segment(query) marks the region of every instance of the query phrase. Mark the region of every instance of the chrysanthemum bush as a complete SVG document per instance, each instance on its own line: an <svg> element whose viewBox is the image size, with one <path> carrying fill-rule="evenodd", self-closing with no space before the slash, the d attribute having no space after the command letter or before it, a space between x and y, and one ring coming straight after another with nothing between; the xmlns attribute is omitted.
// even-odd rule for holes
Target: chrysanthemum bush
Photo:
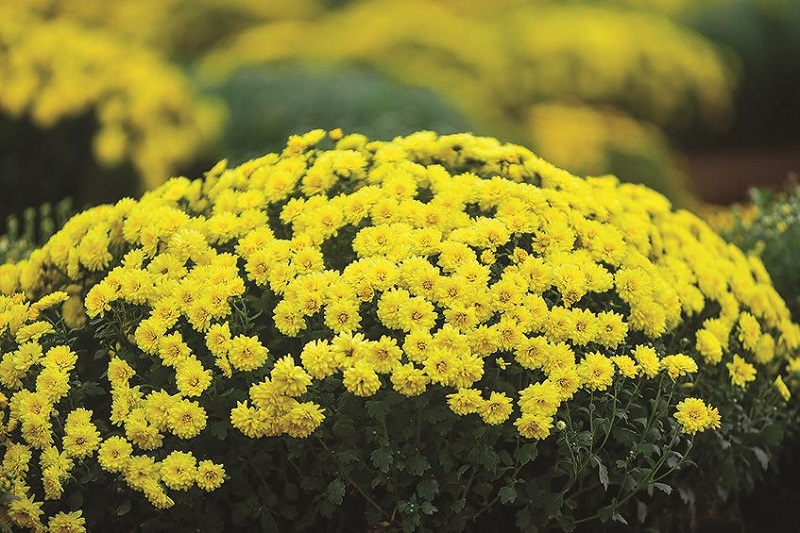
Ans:
<svg viewBox="0 0 800 533"><path fill-rule="evenodd" d="M121 529L225 531L229 528L462 529L486 524L546 529L603 521L645 522L667 508L676 513L749 486L780 445L782 430L793 415L781 374L800 341L800 332L760 263L727 244L696 217L642 186L571 176L520 147L465 134L441 136L425 131L388 142L370 142L361 135L318 130L290 138L285 149L229 169L223 161L199 179L176 178L138 200L127 199L78 214L28 259L0 267L0 296L3 512L5 523L36 530L77 531L111 525Z"/></svg>
<svg viewBox="0 0 800 533"><path fill-rule="evenodd" d="M800 315L800 278L796 265L795 251L800 237L800 185L792 182L786 191L776 193L765 189L751 191L750 203L745 206L736 206L728 212L728 220L720 221L720 232L724 237L744 250L759 257L770 275L776 288L786 301L795 321Z"/></svg>

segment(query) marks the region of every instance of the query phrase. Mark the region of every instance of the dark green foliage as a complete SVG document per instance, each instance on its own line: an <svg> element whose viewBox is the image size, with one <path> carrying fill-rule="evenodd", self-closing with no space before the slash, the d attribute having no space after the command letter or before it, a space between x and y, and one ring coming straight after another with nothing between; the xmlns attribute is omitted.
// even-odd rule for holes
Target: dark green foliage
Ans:
<svg viewBox="0 0 800 533"><path fill-rule="evenodd" d="M375 72L364 68L349 67L318 69L288 66L243 69L234 74L218 88L217 94L227 102L230 114L224 150L226 156L238 161L269 151L281 151L288 135L304 133L315 128L333 129L338 127L347 132L357 131L373 139L387 140L419 130L430 129L443 134L471 130L468 122L447 104L429 90L396 84L388 81Z"/></svg>
<svg viewBox="0 0 800 533"><path fill-rule="evenodd" d="M25 209L45 203L56 203L67 197L72 197L78 209L88 205L115 201L124 196L135 195L138 191L136 172L126 164L110 170L100 166L93 156L91 142L96 126L94 118L89 114L63 119L49 129L42 129L33 124L28 117L15 119L0 113L0 226L4 226L7 217L11 215L22 216Z"/></svg>
<svg viewBox="0 0 800 533"><path fill-rule="evenodd" d="M72 202L68 197L54 205L48 203L42 204L38 209L31 207L24 210L21 217L10 215L0 225L0 264L16 262L27 257L34 248L42 244L59 229L65 224L72 214Z"/></svg>

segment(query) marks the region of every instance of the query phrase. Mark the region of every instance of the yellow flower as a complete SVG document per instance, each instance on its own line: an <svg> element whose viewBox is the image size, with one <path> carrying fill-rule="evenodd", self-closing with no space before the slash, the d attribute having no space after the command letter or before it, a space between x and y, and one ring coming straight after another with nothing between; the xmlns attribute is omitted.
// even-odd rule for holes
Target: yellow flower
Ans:
<svg viewBox="0 0 800 533"><path fill-rule="evenodd" d="M214 463L208 460L203 460L198 463L196 473L196 477L195 481L198 487L208 492L215 490L220 487L226 478L226 474L223 466Z"/></svg>
<svg viewBox="0 0 800 533"><path fill-rule="evenodd" d="M17 343L22 344L29 341L33 341L38 342L41 337L47 334L52 333L55 331L53 327L50 323L42 321L36 321L21 327L17 330L16 337Z"/></svg>
<svg viewBox="0 0 800 533"><path fill-rule="evenodd" d="M324 420L324 409L312 402L305 402L294 405L281 419L281 423L284 428L286 433L295 438L304 438L311 434Z"/></svg>
<svg viewBox="0 0 800 533"><path fill-rule="evenodd" d="M59 512L48 520L48 526L50 533L83 533L86 531L85 524L85 519L82 515L82 510L70 512L69 513Z"/></svg>
<svg viewBox="0 0 800 533"><path fill-rule="evenodd" d="M549 344L548 348L546 352L546 357L542 368L547 376L557 370L575 367L576 362L576 358L575 354L568 344L562 342L553 344Z"/></svg>
<svg viewBox="0 0 800 533"><path fill-rule="evenodd" d="M67 395L70 388L69 379L69 374L55 367L43 368L37 377L36 382L36 389L46 396L50 401L55 402Z"/></svg>
<svg viewBox="0 0 800 533"><path fill-rule="evenodd" d="M181 439L188 439L197 436L206 426L207 416L205 411L197 402L184 400L175 403L170 412L168 422L170 431Z"/></svg>
<svg viewBox="0 0 800 533"><path fill-rule="evenodd" d="M698 368L697 363L690 357L683 354L676 354L672 355L667 355L660 360L660 367L665 370L673 381L680 377L697 372Z"/></svg>
<svg viewBox="0 0 800 533"><path fill-rule="evenodd" d="M555 286L561 294L564 307L569 307L578 302L586 293L588 289L585 276L580 266L570 263L567 263L556 266L552 271L553 281Z"/></svg>
<svg viewBox="0 0 800 533"><path fill-rule="evenodd" d="M78 359L77 354L71 350L69 346L54 346L47 351L43 365L46 368L52 368L57 369L63 372L68 372L74 369Z"/></svg>
<svg viewBox="0 0 800 533"><path fill-rule="evenodd" d="M41 528L40 518L44 512L40 509L44 502L36 502L31 496L21 495L21 496L10 500L6 512L12 523L18 526L33 529Z"/></svg>
<svg viewBox="0 0 800 533"><path fill-rule="evenodd" d="M695 348L699 352L706 362L712 364L716 364L721 361L723 353L722 346L717 337L710 331L706 329L703 329L697 332Z"/></svg>
<svg viewBox="0 0 800 533"><path fill-rule="evenodd" d="M582 309L571 309L572 318L571 322L573 329L569 337L573 344L579 346L583 346L596 339L598 324L597 318L591 311Z"/></svg>
<svg viewBox="0 0 800 533"><path fill-rule="evenodd" d="M532 384L519 392L519 396L518 403L523 414L527 413L549 417L554 415L560 404L561 400L561 390L559 385L547 378L545 381Z"/></svg>
<svg viewBox="0 0 800 533"><path fill-rule="evenodd" d="M190 489L195 483L197 475L196 458L190 453L178 451L173 451L161 461L160 470L161 479L166 486L171 489L184 491Z"/></svg>
<svg viewBox="0 0 800 533"><path fill-rule="evenodd" d="M573 365L554 369L548 374L548 380L557 386L559 394L559 400L563 401L571 399L581 386L581 379L577 371L577 367Z"/></svg>
<svg viewBox="0 0 800 533"><path fill-rule="evenodd" d="M747 362L737 354L734 354L732 362L726 363L726 368L728 369L732 384L744 388L748 382L755 380L757 371L754 366Z"/></svg>
<svg viewBox="0 0 800 533"><path fill-rule="evenodd" d="M2 464L2 468L4 472L12 474L16 478L22 477L29 471L32 454L31 448L23 443L11 442L6 446L5 453Z"/></svg>
<svg viewBox="0 0 800 533"><path fill-rule="evenodd" d="M147 450L157 449L163 445L163 436L160 432L158 427L148 422L144 409L136 408L129 412L124 420L125 434L127 439L142 449Z"/></svg>
<svg viewBox="0 0 800 533"><path fill-rule="evenodd" d="M433 328L438 318L433 306L429 301L419 297L411 297L401 304L397 314L397 323L400 329L406 332L414 330L424 330L428 331Z"/></svg>
<svg viewBox="0 0 800 533"><path fill-rule="evenodd" d="M453 412L463 417L468 414L477 413L485 401L479 390L468 388L461 388L456 393L452 393L447 396L448 401L448 405Z"/></svg>
<svg viewBox="0 0 800 533"><path fill-rule="evenodd" d="M159 344L167 329L166 324L157 319L150 318L141 321L135 331L135 339L138 347L148 354L157 354L159 349Z"/></svg>
<svg viewBox="0 0 800 533"><path fill-rule="evenodd" d="M26 415L22 420L21 430L22 436L28 444L37 449L42 449L51 446L53 442L52 427L50 420L43 415L31 412Z"/></svg>
<svg viewBox="0 0 800 533"><path fill-rule="evenodd" d="M158 354L161 358L162 362L167 366L176 367L189 358L191 354L189 346L183 341L183 337L178 330L168 335L163 335L158 342Z"/></svg>
<svg viewBox="0 0 800 533"><path fill-rule="evenodd" d="M100 445L98 453L98 461L101 467L105 470L112 473L122 472L126 467L128 459L130 458L133 450L132 445L122 437L117 436L113 436L108 438Z"/></svg>
<svg viewBox="0 0 800 533"><path fill-rule="evenodd" d="M622 299L629 304L640 301L641 299L650 294L651 280L650 276L643 269L623 267L615 273L615 285L617 292Z"/></svg>
<svg viewBox="0 0 800 533"><path fill-rule="evenodd" d="M211 353L215 356L219 357L228 354L229 346L231 339L231 334L229 324L227 321L220 324L212 324L206 332L205 339L206 345Z"/></svg>
<svg viewBox="0 0 800 533"><path fill-rule="evenodd" d="M701 400L696 398L688 398L678 403L674 416L681 426L681 431L688 434L692 435L710 428L715 429L719 427L719 416L715 409L708 406Z"/></svg>
<svg viewBox="0 0 800 533"><path fill-rule="evenodd" d="M273 319L278 330L285 335L290 336L295 336L301 331L306 328L306 323L301 309L294 303L286 299L279 302L275 307L273 314ZM349 320L353 320L351 316ZM326 317L328 316L326 311Z"/></svg>
<svg viewBox="0 0 800 533"><path fill-rule="evenodd" d="M40 312L48 309L54 306L64 302L69 299L69 293L62 291L56 291L39 298L36 302L32 304L31 308Z"/></svg>
<svg viewBox="0 0 800 533"><path fill-rule="evenodd" d="M84 302L86 313L91 319L99 316L103 317L105 312L111 310L111 305L117 298L117 291L106 284L101 282L93 286L86 295Z"/></svg>
<svg viewBox="0 0 800 533"><path fill-rule="evenodd" d="M315 340L307 343L303 348L300 357L303 366L310 376L316 379L320 380L335 373L338 368L338 363L336 355L332 347L328 341L324 340Z"/></svg>
<svg viewBox="0 0 800 533"><path fill-rule="evenodd" d="M267 360L268 352L267 348L263 346L257 337L251 336L238 335L230 341L228 352L228 358L232 366L236 369L242 371L253 371L263 366Z"/></svg>
<svg viewBox="0 0 800 533"><path fill-rule="evenodd" d="M789 390L781 376L777 376L774 382L774 384L779 393L784 400L787 401L789 400L791 395Z"/></svg>
<svg viewBox="0 0 800 533"><path fill-rule="evenodd" d="M426 390L426 387L430 380L423 370L415 367L412 362L397 366L392 370L391 379L394 389L401 394L408 397L420 395Z"/></svg>
<svg viewBox="0 0 800 533"><path fill-rule="evenodd" d="M513 409L511 399L505 393L499 392L492 392L489 398L479 406L478 411L483 421L490 425L497 425L502 423L509 418Z"/></svg>
<svg viewBox="0 0 800 533"><path fill-rule="evenodd" d="M380 378L373 368L367 363L363 361L355 361L354 365L344 370L343 375L343 382L346 389L356 396L367 397L374 395L381 386Z"/></svg>
<svg viewBox="0 0 800 533"><path fill-rule="evenodd" d="M69 426L69 417L65 430L65 434L63 438L63 447L64 451L68 456L78 458L85 458L91 456L101 443L100 434L95 425L91 423L80 424L76 426Z"/></svg>
<svg viewBox="0 0 800 533"><path fill-rule="evenodd" d="M522 437L542 440L548 437L553 425L553 417L530 413L524 413L513 423Z"/></svg>
<svg viewBox="0 0 800 533"><path fill-rule="evenodd" d="M766 332L759 337L754 354L756 362L764 365L774 359L775 355L775 339Z"/></svg>
<svg viewBox="0 0 800 533"><path fill-rule="evenodd" d="M124 360L114 355L108 363L107 377L110 383L115 387L121 384L127 384L130 379L135 375L134 369Z"/></svg>
<svg viewBox="0 0 800 533"><path fill-rule="evenodd" d="M173 506L174 502L165 492L160 484L155 477L148 475L142 479L140 488L149 502L157 509L162 510L167 509Z"/></svg>
<svg viewBox="0 0 800 533"><path fill-rule="evenodd" d="M759 340L761 336L761 328L759 323L755 317L749 313L743 312L739 315L738 326L738 338L744 347L751 352L755 352L757 348Z"/></svg>
<svg viewBox="0 0 800 533"><path fill-rule="evenodd" d="M377 341L372 341L368 343L365 353L365 359L371 366L375 372L384 374L389 373L401 363L402 351L397 345L395 339L384 335Z"/></svg>
<svg viewBox="0 0 800 533"><path fill-rule="evenodd" d="M449 385L453 380L455 376L458 360L451 351L440 349L433 349L424 362L424 368L425 372L432 382L444 385Z"/></svg>
<svg viewBox="0 0 800 533"><path fill-rule="evenodd" d="M276 361L270 375L273 385L279 394L283 394L291 397L295 397L304 394L312 381L310 376L304 371L302 367L296 365L291 355L286 355Z"/></svg>
<svg viewBox="0 0 800 533"><path fill-rule="evenodd" d="M614 349L626 339L628 326L624 321L624 317L617 313L610 311L598 312L596 323L595 333L593 341L605 347Z"/></svg>
<svg viewBox="0 0 800 533"><path fill-rule="evenodd" d="M640 367L628 356L612 356L611 358L618 369L626 378L634 378L640 373Z"/></svg>
<svg viewBox="0 0 800 533"><path fill-rule="evenodd" d="M131 455L128 459L123 472L126 483L133 489L142 490L148 481L158 481L158 475L159 465L155 462L154 458L146 455L136 456Z"/></svg>
<svg viewBox="0 0 800 533"><path fill-rule="evenodd" d="M583 359L579 364L577 368L577 372L581 380L581 385L586 389L592 391L604 391L613 383L614 367L612 360L597 352L593 352L585 355Z"/></svg>
<svg viewBox="0 0 800 533"><path fill-rule="evenodd" d="M637 345L633 351L633 357L639 365L644 375L650 378L654 377L658 372L661 367L660 361L656 352L652 347L641 345Z"/></svg>
<svg viewBox="0 0 800 533"><path fill-rule="evenodd" d="M267 431L268 425L266 418L266 412L256 408L251 407L245 402L237 402L237 405L231 411L230 418L232 426L240 431L246 436L250 438L259 438L265 435Z"/></svg>
<svg viewBox="0 0 800 533"><path fill-rule="evenodd" d="M211 370L205 369L200 361L196 358L192 356L181 360L176 366L176 382L179 393L183 396L188 397L195 397L200 395L211 385L212 374Z"/></svg>

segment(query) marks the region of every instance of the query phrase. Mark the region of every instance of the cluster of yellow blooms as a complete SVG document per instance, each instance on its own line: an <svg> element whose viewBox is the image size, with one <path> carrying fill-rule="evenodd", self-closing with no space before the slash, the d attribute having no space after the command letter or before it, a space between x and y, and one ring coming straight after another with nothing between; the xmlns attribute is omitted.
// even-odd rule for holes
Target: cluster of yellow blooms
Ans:
<svg viewBox="0 0 800 533"><path fill-rule="evenodd" d="M202 179L174 178L137 201L126 199L80 213L24 262L0 266L1 391L8 397L8 411L0 411L5 446L0 475L12 474L16 498L7 511L15 525L38 525L41 512L26 478L38 460L46 499L57 498L74 460L95 458L105 471L118 475L160 509L173 504L166 490L215 489L224 481L224 466L194 456L204 450L174 451L158 462L155 458L166 441L191 450L190 440L208 430L207 402L215 393L214 383L254 374L247 399L230 408L229 424L248 437L307 437L324 422L326 407L308 398L323 381L338 375L345 393L367 398L388 387L407 397L444 388L451 411L496 425L512 422L524 438L546 439L558 409L580 390L603 392L617 380L679 379L713 365L727 364L733 386L745 387L757 370L800 346L800 332L759 261L728 245L695 215L672 209L666 198L640 185L620 184L613 178L578 178L543 161L524 148L466 134L441 136L425 131L388 142L369 142L363 135L329 132L335 149L317 149L327 132L317 130L290 138L285 150L229 168L222 161ZM122 331L105 364L111 402L106 434L93 422L100 413L66 407L79 355L59 341L58 318L75 328L83 323L82 308L95 325L118 322L126 309L144 310L143 318ZM719 412L698 400L685 400L675 415L687 434L720 426ZM245 299L272 298L273 336L248 330L237 317ZM505 372L516 365L527 378L523 388L512 393L485 386L484 375ZM676 334L692 337L687 353L659 353L653 345ZM168 379L152 380L152 365L168 370ZM296 339L297 352L278 351L285 339ZM83 286L83 303L67 289ZM685 326L703 312L702 326ZM67 413L64 426L51 422Z"/></svg>
<svg viewBox="0 0 800 533"><path fill-rule="evenodd" d="M639 121L611 108L603 108L583 104L546 102L528 107L525 123L528 138L540 156L556 165L579 175L601 175L614 168L614 160L621 155L635 160L648 162L658 171L644 172L638 178L639 182L664 194L672 201L684 206L691 205L691 195L683 174L675 163L665 134L654 125Z"/></svg>
<svg viewBox="0 0 800 533"><path fill-rule="evenodd" d="M642 156L667 172L679 173L666 141L655 126L683 126L697 117L715 130L728 127L737 78L725 55L709 41L662 13L673 10L621 1L614 5L590 2L518 1L492 2L415 1L400 4L389 0L364 0L319 14L290 17L253 24L201 58L202 70L212 79L226 76L239 67L300 60L321 64L354 63L370 65L396 81L434 89L484 131L503 137L521 139L544 157L560 155L581 145L579 158L589 157L591 165L564 158L554 162L578 173L601 174L609 172L608 149L612 147ZM553 114L545 121L539 120L542 104L561 111L577 104L613 108L616 112L603 118L634 132L635 136L609 134L610 128L591 128L597 119L588 117L584 108ZM582 145L557 132L578 130L581 139L588 133L597 137L592 144ZM573 121L576 116L584 122L576 126Z"/></svg>
<svg viewBox="0 0 800 533"><path fill-rule="evenodd" d="M179 165L189 161L214 141L221 131L226 113L217 101L200 97L177 67L170 66L155 52L143 46L120 40L112 34L85 28L67 19L47 19L7 2L0 5L0 112L14 117L29 116L39 127L48 128L64 118L93 113L100 125L93 139L94 155L101 164L113 166L129 160L144 179L143 188L155 187L173 174Z"/></svg>
<svg viewBox="0 0 800 533"><path fill-rule="evenodd" d="M211 40L239 28L244 20L253 23L278 18L305 16L321 11L325 6L323 0L294 0L290 2L265 2L258 0L147 0L117 0L111 5L102 0L15 0L15 3L47 18L68 18L89 27L102 27L129 40L145 42L162 50L179 54L193 51L195 47L206 44L204 39Z"/></svg>
<svg viewBox="0 0 800 533"><path fill-rule="evenodd" d="M623 103L624 107L659 124L681 123L695 110L712 124L718 124L731 109L735 78L718 50L708 41L661 16L609 7L541 2L495 8L490 14L473 13L457 4L441 6L434 2L395 3L388 0L373 0L353 3L318 17L277 20L241 32L233 42L208 55L204 67L211 73L226 73L245 64L261 64L290 59L368 62L399 80L432 86L482 122L505 119L532 103L548 100L578 99L585 102Z"/></svg>

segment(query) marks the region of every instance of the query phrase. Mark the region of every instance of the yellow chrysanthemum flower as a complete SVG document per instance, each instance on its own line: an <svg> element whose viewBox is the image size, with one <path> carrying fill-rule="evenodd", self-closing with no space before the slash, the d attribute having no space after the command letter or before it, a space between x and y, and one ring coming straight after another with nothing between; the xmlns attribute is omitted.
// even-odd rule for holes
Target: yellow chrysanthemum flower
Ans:
<svg viewBox="0 0 800 533"><path fill-rule="evenodd" d="M688 434L692 435L710 428L715 429L719 427L719 415L715 408L706 405L702 400L695 398L688 398L678 403L674 416L681 426L681 431Z"/></svg>
<svg viewBox="0 0 800 533"><path fill-rule="evenodd" d="M726 368L728 369L732 384L743 388L751 381L755 380L757 372L754 366L749 363L737 354L734 354L732 362L726 363Z"/></svg>

